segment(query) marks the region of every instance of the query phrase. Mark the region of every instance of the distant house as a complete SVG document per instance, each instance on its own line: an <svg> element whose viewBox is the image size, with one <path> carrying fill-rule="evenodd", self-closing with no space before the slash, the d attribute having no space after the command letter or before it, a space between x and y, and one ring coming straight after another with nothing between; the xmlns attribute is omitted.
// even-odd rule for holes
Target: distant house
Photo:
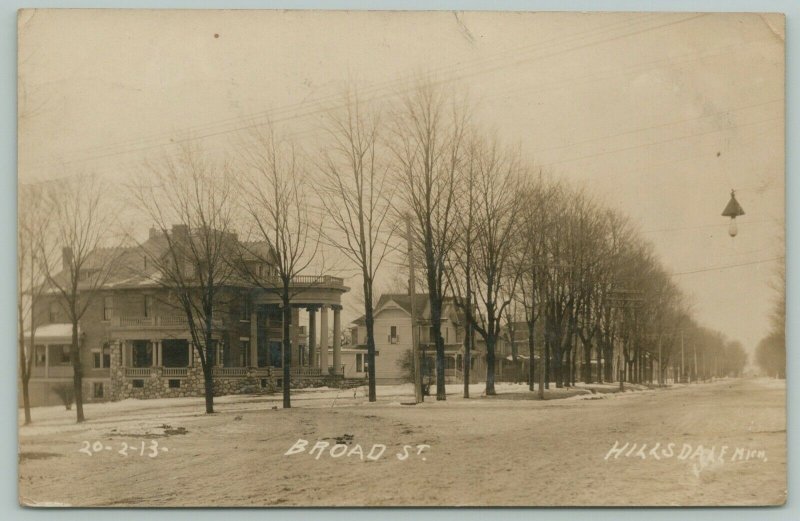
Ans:
<svg viewBox="0 0 800 521"><path fill-rule="evenodd" d="M401 360L408 356L412 349L412 330L411 311L412 297L408 294L382 294L375 307L374 320L374 332L376 348L376 384L393 384L408 381L408 371L402 367ZM463 321L460 320L452 298L447 298L444 303L441 322L441 332L445 345L445 374L448 381L455 382L460 378L463 352ZM427 294L418 294L413 297L418 319L418 328L421 354L427 361L423 370L432 378L435 374L435 348L431 334L429 298ZM343 360L346 366L352 366L356 375L366 375L366 327L363 315L354 321L351 330L351 341L354 347ZM473 362L473 367L478 367L481 363L478 356Z"/></svg>

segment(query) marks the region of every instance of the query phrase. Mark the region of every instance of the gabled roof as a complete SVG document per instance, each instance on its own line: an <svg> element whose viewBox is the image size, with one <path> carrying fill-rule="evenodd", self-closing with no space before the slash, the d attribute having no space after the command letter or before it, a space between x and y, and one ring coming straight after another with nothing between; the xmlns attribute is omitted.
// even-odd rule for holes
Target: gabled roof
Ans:
<svg viewBox="0 0 800 521"><path fill-rule="evenodd" d="M382 294L374 308L376 316L385 308L393 303L410 315L411 314L412 296L406 293L390 293L386 294ZM413 296L413 302L419 317L424 318L430 316L429 298L427 293L419 293ZM351 322L357 325L365 325L365 316L363 315ZM446 297L444 301L446 305L453 302L453 297Z"/></svg>

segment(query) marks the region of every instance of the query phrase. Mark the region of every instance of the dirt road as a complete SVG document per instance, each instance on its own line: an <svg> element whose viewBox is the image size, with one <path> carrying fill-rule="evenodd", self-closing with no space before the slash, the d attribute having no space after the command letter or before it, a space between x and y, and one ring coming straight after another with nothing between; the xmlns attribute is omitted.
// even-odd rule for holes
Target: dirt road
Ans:
<svg viewBox="0 0 800 521"><path fill-rule="evenodd" d="M401 405L409 398L400 392L371 404L349 392L298 393L293 410L278 409L278 397L223 397L213 417L202 414L201 400L188 399L94 405L87 406L88 424L74 425L72 413L54 408L33 412L42 419L20 431L20 499L25 504L116 506L305 506L435 505L445 506L520 505L758 505L783 503L786 494L785 391L782 382L752 380L733 380L661 390L615 395L602 394L547 401L477 398L467 401L454 395L445 402L430 401L418 406Z"/></svg>

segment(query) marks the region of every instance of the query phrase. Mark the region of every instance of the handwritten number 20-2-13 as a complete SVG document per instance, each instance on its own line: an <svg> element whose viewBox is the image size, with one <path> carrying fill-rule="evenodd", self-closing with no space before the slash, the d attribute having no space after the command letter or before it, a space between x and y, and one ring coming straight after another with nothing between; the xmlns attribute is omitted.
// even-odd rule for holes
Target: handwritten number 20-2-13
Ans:
<svg viewBox="0 0 800 521"><path fill-rule="evenodd" d="M130 445L125 442L121 442L121 448L116 452L126 458L132 450L135 455L137 451L141 457L146 454L151 458L155 458L159 453L159 448L157 440L150 440L149 446L146 446L146 442L142 441L140 446ZM111 446L105 446L101 441L97 441L92 444L88 441L83 441L79 452L91 456L95 453L105 450L111 450Z"/></svg>

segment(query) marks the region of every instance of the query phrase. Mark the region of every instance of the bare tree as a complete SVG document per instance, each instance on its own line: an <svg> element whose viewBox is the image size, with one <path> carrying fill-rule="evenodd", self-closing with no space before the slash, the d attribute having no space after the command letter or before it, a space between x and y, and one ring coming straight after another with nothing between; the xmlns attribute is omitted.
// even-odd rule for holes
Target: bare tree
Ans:
<svg viewBox="0 0 800 521"><path fill-rule="evenodd" d="M462 358L463 390L463 398L470 398L469 389L471 377L471 363L475 340L475 297L473 287L473 274L475 267L475 257L477 222L473 209L477 203L478 195L477 172L478 153L476 140L473 136L469 141L461 167L464 190L463 195L456 202L457 207L455 224L458 228L457 238L448 258L447 278L448 286L454 297L454 303L464 320L464 354Z"/></svg>
<svg viewBox="0 0 800 521"><path fill-rule="evenodd" d="M392 208L393 189L390 182L380 144L381 130L380 114L360 103L357 93L347 92L344 97L344 111L329 114L326 129L331 139L330 147L323 151L320 169L322 178L317 190L328 223L332 224L332 230L322 232L327 242L338 250L360 270L364 303L368 368L369 401L376 402L374 316L374 282L381 265L391 251L390 242L397 226L386 220Z"/></svg>
<svg viewBox="0 0 800 521"><path fill-rule="evenodd" d="M206 158L197 147L182 147L176 158L166 156L145 165L152 179L145 179L131 188L136 205L147 216L159 233L157 237L139 244L149 264L156 269L150 273L151 280L168 291L186 318L194 352L201 363L204 379L205 410L207 414L213 413L213 368L216 364L215 323L225 304L226 292L235 275L230 259L238 252L238 241L233 229L233 208L229 166Z"/></svg>
<svg viewBox="0 0 800 521"><path fill-rule="evenodd" d="M52 257L46 260L47 268L47 283L71 323L72 328L70 353L73 370L73 380L77 422L83 422L85 418L83 409L82 378L83 373L80 356L79 323L93 301L114 272L119 256L119 249L114 247L100 248L113 240L112 231L115 221L110 198L111 189L96 176L82 174L61 179L48 188L48 201L53 213L53 230L55 242L63 247L61 262Z"/></svg>
<svg viewBox="0 0 800 521"><path fill-rule="evenodd" d="M473 210L477 220L473 284L478 304L478 311L474 326L485 342L487 367L486 395L494 395L496 346L501 330L504 311L511 304L520 273L514 269L513 254L516 246L514 240L515 226L521 201L519 187L522 170L518 153L503 149L495 140L478 142L477 178L478 194L477 205Z"/></svg>
<svg viewBox="0 0 800 521"><path fill-rule="evenodd" d="M394 119L393 134L390 141L400 188L400 197L405 207L401 212L409 211L413 217L412 238L420 247L430 305L430 324L436 351L436 400L446 400L445 377L444 340L441 333L442 310L446 292L445 274L448 256L456 240L456 201L460 194L460 167L469 112L457 103L448 104L443 91L431 83L425 83L403 99Z"/></svg>
<svg viewBox="0 0 800 521"><path fill-rule="evenodd" d="M248 267L251 263L243 263L244 276L256 286L279 296L282 304L283 350L282 358L283 380L283 408L290 408L291 352L290 328L292 324L291 300L299 293L305 290L302 285L293 283L297 277L313 267L316 255L320 251L321 235L309 215L306 183L308 172L299 152L292 143L280 139L272 128L257 127L249 136L249 142L241 149L245 169L241 181L242 197L244 209L249 219L251 234L260 243L268 245L267 252L256 248L246 248L246 254L270 266L270 271L260 273ZM314 285L314 276L306 287Z"/></svg>
<svg viewBox="0 0 800 521"><path fill-rule="evenodd" d="M542 313L544 297L544 282L546 263L544 241L549 223L547 205L554 192L551 186L546 184L540 176L521 189L521 199L520 217L515 238L519 247L515 250L515 269L519 274L518 290L514 295L522 306L524 316L528 331L528 344L529 364L528 382L530 391L534 391L535 370L536 324ZM539 392L543 391L541 383Z"/></svg>
<svg viewBox="0 0 800 521"><path fill-rule="evenodd" d="M44 189L39 185L21 185L19 189L18 202L17 260L18 292L17 302L18 312L19 365L25 420L26 425L31 423L29 384L35 352L35 336L38 325L37 311L41 304L46 287L45 283L47 274L45 261L52 246L48 241L51 208L46 203ZM29 332L28 346L26 348L25 331L26 318Z"/></svg>

